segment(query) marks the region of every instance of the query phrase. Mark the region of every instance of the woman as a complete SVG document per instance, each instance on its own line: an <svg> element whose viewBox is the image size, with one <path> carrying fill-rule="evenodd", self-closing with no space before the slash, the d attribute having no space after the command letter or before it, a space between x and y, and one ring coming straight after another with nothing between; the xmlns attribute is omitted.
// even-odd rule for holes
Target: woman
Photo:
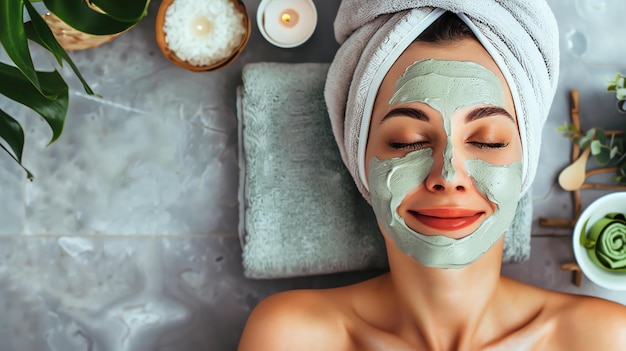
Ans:
<svg viewBox="0 0 626 351"><path fill-rule="evenodd" d="M389 273L351 286L325 290L303 290L280 293L263 300L250 316L240 343L240 350L599 350L626 349L626 308L618 304L590 297L582 297L543 290L500 276L505 232L512 220L516 204L524 188L524 150L514 96L502 70L466 24L453 14L445 13L402 52L385 75L375 97L360 169L364 175L352 173L374 208L388 253Z"/></svg>

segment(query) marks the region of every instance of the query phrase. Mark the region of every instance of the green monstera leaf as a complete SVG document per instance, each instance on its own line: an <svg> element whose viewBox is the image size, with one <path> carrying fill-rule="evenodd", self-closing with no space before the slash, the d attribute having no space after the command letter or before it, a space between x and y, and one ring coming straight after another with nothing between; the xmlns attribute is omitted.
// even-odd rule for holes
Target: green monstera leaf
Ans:
<svg viewBox="0 0 626 351"><path fill-rule="evenodd" d="M63 130L69 103L68 85L57 71L38 71L32 61L28 41L32 41L44 48L54 56L59 65L67 62L81 82L85 92L91 95L95 95L69 56L56 40L50 29L28 0L0 0L0 21L3 27L0 31L0 43L14 65L0 63L0 93L8 98L29 108L41 116L52 130L51 144L60 137ZM71 26L83 32L97 35L114 34L127 30L146 16L149 0L92 0L89 4L83 0L42 0L47 8ZM21 164L25 138L24 131L19 122L5 111L0 110L0 137L4 142L0 147L24 169L28 178L32 180L34 176ZM31 19L24 23L24 13L25 9Z"/></svg>

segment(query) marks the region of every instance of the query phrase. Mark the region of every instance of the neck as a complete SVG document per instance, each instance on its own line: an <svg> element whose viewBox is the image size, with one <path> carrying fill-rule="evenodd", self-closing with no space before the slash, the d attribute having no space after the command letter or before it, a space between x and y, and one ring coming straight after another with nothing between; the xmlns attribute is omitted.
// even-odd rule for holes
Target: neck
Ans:
<svg viewBox="0 0 626 351"><path fill-rule="evenodd" d="M490 250L470 265L459 269L449 269L429 268L421 265L411 258L400 252L392 242L387 242L390 270L391 285L398 302L398 312L404 317L398 320L401 329L411 326L405 332L415 335L420 335L421 341L430 350L456 350L465 349L479 341L479 335L488 320L498 292L502 254L503 239L500 239Z"/></svg>

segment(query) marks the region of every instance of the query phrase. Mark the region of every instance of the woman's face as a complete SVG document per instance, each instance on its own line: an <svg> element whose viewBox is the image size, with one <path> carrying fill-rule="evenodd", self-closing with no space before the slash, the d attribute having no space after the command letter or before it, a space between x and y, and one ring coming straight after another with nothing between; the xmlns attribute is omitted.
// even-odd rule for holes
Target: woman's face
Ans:
<svg viewBox="0 0 626 351"><path fill-rule="evenodd" d="M498 205L489 199L484 185L477 184L476 168L467 160L479 160L495 166L506 166L521 160L522 150L512 96L504 77L491 57L476 40L467 39L460 41L438 45L417 42L408 47L392 67L383 81L375 102L366 151L366 169L370 170L371 159L383 160L405 158L409 154L417 154L415 160L422 160L420 182L412 185L397 207L396 212L413 231L426 235L441 235L456 239L462 238L474 232L488 218L494 214ZM418 149L428 153L428 157L419 155ZM371 189L372 175L368 173L368 181ZM519 197L519 189L510 189ZM459 71L466 75L460 78Z"/></svg>

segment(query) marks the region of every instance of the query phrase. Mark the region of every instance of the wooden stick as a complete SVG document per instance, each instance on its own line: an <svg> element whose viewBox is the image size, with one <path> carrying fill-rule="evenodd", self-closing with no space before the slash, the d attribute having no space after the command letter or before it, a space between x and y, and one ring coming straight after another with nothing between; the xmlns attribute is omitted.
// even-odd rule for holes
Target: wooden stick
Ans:
<svg viewBox="0 0 626 351"><path fill-rule="evenodd" d="M593 175L602 173L613 172L617 171L617 167L603 167L605 168L600 168L588 171L585 175L585 178L589 177Z"/></svg>
<svg viewBox="0 0 626 351"><path fill-rule="evenodd" d="M578 287L580 287L582 282L582 277L583 275L581 270L577 263L568 263L561 265L561 270L566 271L572 271L573 273L573 283Z"/></svg>
<svg viewBox="0 0 626 351"><path fill-rule="evenodd" d="M572 90L570 94L571 98L571 103L570 112L571 114L572 124L577 128L575 129L580 130L580 125L579 104L579 96L578 92L575 88L574 90Z"/></svg>
<svg viewBox="0 0 626 351"><path fill-rule="evenodd" d="M545 218L540 218L539 221L539 226L550 227L574 228L576 222L572 220L565 219Z"/></svg>
<svg viewBox="0 0 626 351"><path fill-rule="evenodd" d="M580 130L579 98L578 91L575 89L571 91L571 106L570 111L572 122L576 129L576 130ZM580 190L578 189L573 191L572 190L573 206L573 215L574 221L578 218L581 212L582 204L581 205ZM578 158L580 151L580 147L577 142L572 142L572 154L571 156L573 162Z"/></svg>
<svg viewBox="0 0 626 351"><path fill-rule="evenodd" d="M572 192L573 202L573 221L575 222L579 217L582 211L582 203L581 198L580 189L578 189Z"/></svg>
<svg viewBox="0 0 626 351"><path fill-rule="evenodd" d="M626 190L626 186L614 185L599 184L593 183L586 183L581 186L581 189L586 189L607 190L617 190L621 191Z"/></svg>

